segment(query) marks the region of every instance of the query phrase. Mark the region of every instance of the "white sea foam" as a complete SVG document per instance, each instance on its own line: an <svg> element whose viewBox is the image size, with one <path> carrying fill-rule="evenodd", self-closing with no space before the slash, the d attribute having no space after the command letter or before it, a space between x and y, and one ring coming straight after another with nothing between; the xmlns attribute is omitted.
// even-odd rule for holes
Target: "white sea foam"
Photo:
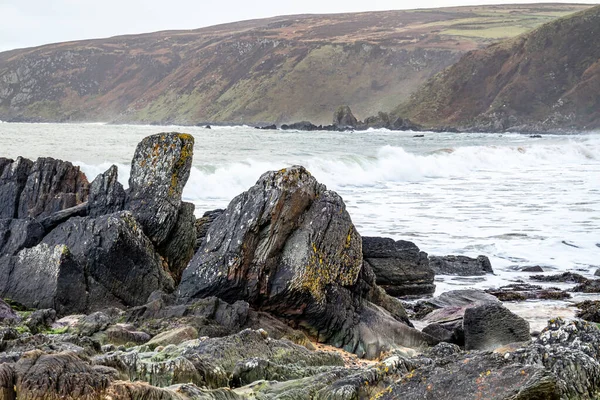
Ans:
<svg viewBox="0 0 600 400"><path fill-rule="evenodd" d="M572 270L591 276L600 263L600 133L570 136L548 135L538 139L518 134L471 134L427 133L420 139L413 134L374 130L367 132L305 132L259 131L245 127L181 128L94 125L14 124L6 123L0 133L0 156L48 156L77 161L90 180L114 163L119 166L119 181L127 186L130 161L138 141L144 136L163 130L185 130L196 137L194 164L183 198L196 204L198 216L208 210L225 207L231 199L252 186L263 173L296 164L304 165L317 179L342 196L360 233L410 240L430 254L489 255L496 274L479 281L467 281L449 277L438 277L438 291L465 286L484 287L497 286L523 277L519 267L539 264L549 273ZM27 131L28 145L22 146L22 133Z"/></svg>

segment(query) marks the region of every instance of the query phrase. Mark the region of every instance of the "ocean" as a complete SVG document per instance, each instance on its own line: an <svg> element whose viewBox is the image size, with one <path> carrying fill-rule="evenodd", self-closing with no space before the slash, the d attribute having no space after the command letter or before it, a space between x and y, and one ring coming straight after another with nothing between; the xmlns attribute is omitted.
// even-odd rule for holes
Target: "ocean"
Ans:
<svg viewBox="0 0 600 400"><path fill-rule="evenodd" d="M197 217L209 210L226 207L231 199L254 184L263 172L293 165L303 165L321 182L341 195L360 234L364 236L381 236L412 241L431 255L487 255L496 274L478 278L436 277L437 293L456 288L474 287L481 288L495 287L521 280L529 281L521 267L539 265L549 274L572 270L590 278L600 266L600 132L575 135L545 135L541 138L515 133L494 134L420 133L373 130L361 132L323 132L263 131L248 127L169 127L95 124L33 124L1 123L0 128L0 157L53 157L70 161L80 166L90 180L113 164L119 166L119 180L127 187L130 162L137 143L145 136L160 132L187 132L195 137L193 170L184 192L184 200L195 203Z"/></svg>

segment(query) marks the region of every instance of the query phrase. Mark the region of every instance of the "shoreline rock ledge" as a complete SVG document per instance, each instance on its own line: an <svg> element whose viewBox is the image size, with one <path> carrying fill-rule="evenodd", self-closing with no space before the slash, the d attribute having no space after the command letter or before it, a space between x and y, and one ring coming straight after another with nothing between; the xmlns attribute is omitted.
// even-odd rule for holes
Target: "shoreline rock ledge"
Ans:
<svg viewBox="0 0 600 400"><path fill-rule="evenodd" d="M374 358L396 346L417 347L432 342L432 338L412 328L399 301L385 294L374 282L375 276L368 268L363 268L362 241L352 222L342 199L334 192L328 190L301 166L264 173L255 185L232 201L224 212L212 222L200 247L184 273L177 295L182 302L195 298L215 296L231 303L240 300L248 301L251 306L274 315L306 331L320 342L328 343L366 358Z"/></svg>

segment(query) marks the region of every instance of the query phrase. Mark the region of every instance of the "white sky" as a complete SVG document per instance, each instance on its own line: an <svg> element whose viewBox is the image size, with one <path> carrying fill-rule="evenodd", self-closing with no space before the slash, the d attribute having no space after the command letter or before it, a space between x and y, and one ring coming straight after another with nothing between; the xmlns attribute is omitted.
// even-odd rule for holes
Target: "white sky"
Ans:
<svg viewBox="0 0 600 400"><path fill-rule="evenodd" d="M423 0L419 1L393 0L336 0L332 1L318 0L285 1L279 0L165 0L0 0L0 51L63 41L106 37L124 34L151 32L170 29L192 29L229 22L282 15L310 13L329 13L440 7L461 5L535 3L535 0L494 1L490 0ZM577 0L576 2L594 4L600 0ZM575 2L554 0L552 2Z"/></svg>

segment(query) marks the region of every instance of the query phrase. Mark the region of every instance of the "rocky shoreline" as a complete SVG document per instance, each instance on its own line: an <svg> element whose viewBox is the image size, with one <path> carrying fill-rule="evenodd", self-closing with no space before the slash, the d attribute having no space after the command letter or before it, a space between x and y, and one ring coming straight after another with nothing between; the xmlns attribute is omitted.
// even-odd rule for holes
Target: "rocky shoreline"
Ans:
<svg viewBox="0 0 600 400"><path fill-rule="evenodd" d="M442 398L547 399L594 398L600 390L600 314L598 301L580 304L580 317L590 321L551 319L543 330L532 334L530 324L503 305L503 301L566 298L570 292L525 283L487 291L455 290L433 298L435 274L466 276L492 274L488 257L430 256L411 242L374 237L360 237L341 197L321 184L301 165L264 173L253 187L234 198L225 210L213 210L196 220L193 205L181 199L192 166L194 138L187 134L163 133L144 138L134 153L128 190L119 183L115 165L91 182L70 162L45 158L36 160L0 158L0 298L0 352L0 399L276 399L359 399L366 398L407 399ZM570 274L532 279L574 283L574 292L600 292L600 281ZM339 124L348 123L348 110L341 110Z"/></svg>

